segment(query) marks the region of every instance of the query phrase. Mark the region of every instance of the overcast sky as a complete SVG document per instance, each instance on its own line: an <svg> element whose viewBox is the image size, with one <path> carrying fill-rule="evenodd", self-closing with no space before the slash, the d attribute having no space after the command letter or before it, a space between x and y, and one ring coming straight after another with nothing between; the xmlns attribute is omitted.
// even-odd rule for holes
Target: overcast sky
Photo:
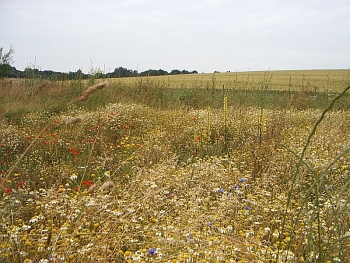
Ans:
<svg viewBox="0 0 350 263"><path fill-rule="evenodd" d="M77 0L0 0L0 46L7 52L12 44L15 51L13 66L20 70L34 64L42 70L50 70L66 72L80 69L87 73L92 66L110 72L119 67L142 71L149 69L163 69L169 71L173 69L197 70L198 72L263 70L298 69L325 69L350 68L350 0L253 0L247 1L239 0Z"/></svg>

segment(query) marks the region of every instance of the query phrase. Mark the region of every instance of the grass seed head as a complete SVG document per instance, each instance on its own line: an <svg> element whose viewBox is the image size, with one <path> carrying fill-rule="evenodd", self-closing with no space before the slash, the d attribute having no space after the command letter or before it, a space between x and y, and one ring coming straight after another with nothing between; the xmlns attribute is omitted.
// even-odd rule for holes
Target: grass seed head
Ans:
<svg viewBox="0 0 350 263"><path fill-rule="evenodd" d="M103 185L102 183L101 190L103 191L108 189L114 186L114 183L112 181L109 181L105 182Z"/></svg>
<svg viewBox="0 0 350 263"><path fill-rule="evenodd" d="M79 123L84 119L80 116L76 116L78 117L69 118L71 119L66 120L66 124L74 124Z"/></svg>
<svg viewBox="0 0 350 263"><path fill-rule="evenodd" d="M97 186L95 185L97 184L92 184L88 189L87 193L93 193L95 190Z"/></svg>
<svg viewBox="0 0 350 263"><path fill-rule="evenodd" d="M88 87L83 93L80 97L79 99L80 101L84 101L88 99L90 96L90 95L94 93L98 90L103 88L107 86L108 83L107 82L104 82Z"/></svg>

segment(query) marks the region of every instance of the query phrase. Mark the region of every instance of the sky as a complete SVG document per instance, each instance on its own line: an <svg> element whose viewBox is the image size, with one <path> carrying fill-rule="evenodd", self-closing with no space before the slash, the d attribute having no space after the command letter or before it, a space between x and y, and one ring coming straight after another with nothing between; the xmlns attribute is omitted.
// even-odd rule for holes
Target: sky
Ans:
<svg viewBox="0 0 350 263"><path fill-rule="evenodd" d="M112 72L115 68L122 67L141 72L150 69L161 69L169 71L176 69L211 73L211 72L300 69L350 69L350 0L252 0L248 1L236 0L68 0L0 0L0 45L6 53L12 45L15 52L13 66L22 71L27 67L64 72L81 70L86 73L92 70L100 69L105 72Z"/></svg>

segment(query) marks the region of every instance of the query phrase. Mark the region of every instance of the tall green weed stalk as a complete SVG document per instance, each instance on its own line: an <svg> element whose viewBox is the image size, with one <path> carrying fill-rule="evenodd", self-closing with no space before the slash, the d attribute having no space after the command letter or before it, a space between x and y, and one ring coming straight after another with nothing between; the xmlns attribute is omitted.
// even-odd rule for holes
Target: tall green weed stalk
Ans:
<svg viewBox="0 0 350 263"><path fill-rule="evenodd" d="M345 225L348 218L350 197L346 196L350 185L350 179L344 182L342 188L335 194L331 194L327 185L327 176L332 167L343 157L350 152L350 149L345 149L320 171L310 166L304 159L308 148L319 126L329 111L333 108L334 104L344 96L350 88L349 86L333 100L323 112L312 128L300 155L292 150L288 149L297 159L295 171L291 180L290 190L288 192L285 211L280 234L280 244L283 244L284 238L284 234L286 230L287 220L291 220L292 225L291 238L293 239L293 234L296 230L299 219L304 216L309 218L305 239L298 242L304 244L304 249L298 248L298 261L311 262L346 262L350 259L347 254L349 252L345 245L350 236L346 233L346 229ZM305 178L305 180L311 180L312 184L306 189L305 194L301 196L301 206L298 213L291 216L290 213L293 204L292 201L298 184L303 183L302 177L301 168L304 164L309 171L312 178ZM329 215L323 215L321 209L327 204L331 206L328 211ZM330 251L338 250L338 258L329 258ZM327 227L322 222L325 216L331 223ZM292 240L286 248L290 249L292 244L298 243L296 240ZM287 259L278 254L277 257L285 263ZM283 247L279 246L279 253Z"/></svg>

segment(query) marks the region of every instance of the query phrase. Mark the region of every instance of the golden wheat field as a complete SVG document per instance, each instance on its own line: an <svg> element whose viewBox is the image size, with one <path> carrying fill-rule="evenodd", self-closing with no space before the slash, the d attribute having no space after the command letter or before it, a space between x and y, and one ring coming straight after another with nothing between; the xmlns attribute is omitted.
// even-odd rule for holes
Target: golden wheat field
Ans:
<svg viewBox="0 0 350 263"><path fill-rule="evenodd" d="M346 69L341 69L337 70L290 70L268 71L225 72L224 72L177 75L172 75L149 77L147 77L155 82L164 84L168 87L177 88L185 87L190 88L194 88L198 87L205 88L210 88L214 85L216 88L220 88L224 87L229 89L236 88L261 88L262 84L268 85L269 89L278 90L286 90L290 89L295 91L306 90L326 92L340 92L342 87L349 83L350 77L350 70ZM114 79L114 81L127 85L134 86L138 82L140 78L131 77L127 78Z"/></svg>
<svg viewBox="0 0 350 263"><path fill-rule="evenodd" d="M1 95L0 158L0 262L172 262L221 262L350 262L350 206L349 201L350 173L350 154L349 75L348 70L338 71L273 72L257 73L225 73L155 78L102 80L59 82L37 79L22 81L0 80ZM279 104L271 106L270 97ZM263 90L263 93L253 93L252 89Z"/></svg>

